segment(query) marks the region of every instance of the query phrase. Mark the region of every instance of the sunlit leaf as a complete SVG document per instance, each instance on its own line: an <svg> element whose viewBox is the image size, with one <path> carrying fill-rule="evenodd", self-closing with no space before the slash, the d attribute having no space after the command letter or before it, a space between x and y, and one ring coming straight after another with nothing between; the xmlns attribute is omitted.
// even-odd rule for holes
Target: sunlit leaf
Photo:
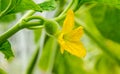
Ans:
<svg viewBox="0 0 120 74"><path fill-rule="evenodd" d="M103 36L116 42L120 43L120 31L119 33L120 27L120 22L119 24L120 16L119 18L120 14L120 10L118 8L112 7L105 5L99 5L95 6L95 7L91 9L91 14L94 22L96 26Z"/></svg>
<svg viewBox="0 0 120 74"><path fill-rule="evenodd" d="M9 23L15 20L16 19L16 15L14 14L10 14L12 15L7 15L2 17L1 19L0 17L0 22L3 23Z"/></svg>
<svg viewBox="0 0 120 74"><path fill-rule="evenodd" d="M1 4L0 13L0 19L3 15L4 16L9 12L14 9L17 5L18 4L20 4L18 2L22 1L20 0L1 0Z"/></svg>
<svg viewBox="0 0 120 74"><path fill-rule="evenodd" d="M10 12L8 13L12 13L21 12L27 10L32 10L41 11L41 9L34 1L30 0L23 0Z"/></svg>
<svg viewBox="0 0 120 74"><path fill-rule="evenodd" d="M37 5L34 1L30 0L9 0L11 1L2 0L1 4L6 4L2 6L4 7L1 6L1 10L0 8L1 12L0 17L6 15L14 13L21 12L28 10L30 10L41 11L41 7L40 9L39 5ZM10 4L10 2L11 2L11 3ZM6 11L6 9L7 9L7 10Z"/></svg>
<svg viewBox="0 0 120 74"><path fill-rule="evenodd" d="M42 3L39 4L39 5L42 9L43 10L50 11L55 9L56 8L56 4L55 0L49 0L51 1L46 1Z"/></svg>
<svg viewBox="0 0 120 74"><path fill-rule="evenodd" d="M81 0L80 5L85 4L93 3L97 3L99 6L99 4L108 5L115 7L120 8L120 0Z"/></svg>

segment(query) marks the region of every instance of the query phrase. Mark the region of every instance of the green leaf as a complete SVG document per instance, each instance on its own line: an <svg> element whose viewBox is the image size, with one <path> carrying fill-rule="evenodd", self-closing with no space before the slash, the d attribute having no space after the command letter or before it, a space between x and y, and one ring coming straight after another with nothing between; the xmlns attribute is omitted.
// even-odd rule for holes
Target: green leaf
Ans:
<svg viewBox="0 0 120 74"><path fill-rule="evenodd" d="M11 0L1 0L0 3L0 12L4 10L8 5L10 1Z"/></svg>
<svg viewBox="0 0 120 74"><path fill-rule="evenodd" d="M15 20L16 19L16 15L14 14L10 14L12 15L7 15L2 17L1 19L0 17L0 24L1 22L4 23L9 23Z"/></svg>
<svg viewBox="0 0 120 74"><path fill-rule="evenodd" d="M0 74L7 74L4 70L0 68Z"/></svg>
<svg viewBox="0 0 120 74"><path fill-rule="evenodd" d="M4 43L0 45L0 50L5 56L5 58L10 59L8 58L14 57L14 55L12 51L10 43L8 41L4 42Z"/></svg>
<svg viewBox="0 0 120 74"><path fill-rule="evenodd" d="M55 0L49 0L51 1L46 1L42 3L39 4L39 5L42 9L43 10L50 11L55 9L56 8L56 4Z"/></svg>
<svg viewBox="0 0 120 74"><path fill-rule="evenodd" d="M0 17L10 14L14 13L21 12L28 10L30 10L41 11L41 7L40 9L39 5L37 5L34 1L30 0L2 0L1 3L2 4L0 9L1 13L0 11Z"/></svg>
<svg viewBox="0 0 120 74"><path fill-rule="evenodd" d="M118 65L109 58L102 54L101 56L100 54L96 60L95 67L96 71L100 73L101 74L111 74L109 73L113 74L116 73L114 74L119 74L120 73L117 69L117 67Z"/></svg>
<svg viewBox="0 0 120 74"><path fill-rule="evenodd" d="M100 4L113 6L119 8L120 8L120 0L81 0L80 5L84 4L95 3Z"/></svg>
<svg viewBox="0 0 120 74"><path fill-rule="evenodd" d="M12 10L17 6L17 3L21 0L1 0L1 4L0 13L0 17L4 16L5 15Z"/></svg>
<svg viewBox="0 0 120 74"><path fill-rule="evenodd" d="M57 52L55 61L53 71L54 74L85 74L86 73L83 69L83 64L82 66L83 62L82 59L72 55L65 51L62 55L59 48L58 51L59 52Z"/></svg>
<svg viewBox="0 0 120 74"><path fill-rule="evenodd" d="M32 10L41 11L41 7L40 9L39 5L37 5L34 1L30 0L23 0L10 12L8 13L15 13L24 11L28 10Z"/></svg>
<svg viewBox="0 0 120 74"><path fill-rule="evenodd" d="M116 42L120 43L120 30L119 32L120 28L120 24L119 22L120 20L120 16L119 18L120 14L120 10L117 8L106 5L96 5L95 7L90 10L93 20L96 26L101 33L104 37L112 40Z"/></svg>

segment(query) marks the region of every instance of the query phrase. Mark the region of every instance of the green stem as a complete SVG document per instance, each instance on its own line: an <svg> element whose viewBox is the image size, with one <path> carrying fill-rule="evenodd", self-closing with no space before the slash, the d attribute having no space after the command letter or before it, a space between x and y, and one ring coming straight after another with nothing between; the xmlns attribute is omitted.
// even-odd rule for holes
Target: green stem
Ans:
<svg viewBox="0 0 120 74"><path fill-rule="evenodd" d="M33 74L33 71L35 67L36 63L38 59L39 52L40 46L38 45L35 51L29 64L25 74Z"/></svg>
<svg viewBox="0 0 120 74"><path fill-rule="evenodd" d="M14 26L10 29L1 35L0 36L0 45L5 41L11 36L21 29L18 24Z"/></svg>
<svg viewBox="0 0 120 74"><path fill-rule="evenodd" d="M50 56L49 66L47 67L49 67L46 72L46 74L52 74L52 71L54 63L56 52L57 46L57 42L55 38L54 40L54 44L52 46L52 52Z"/></svg>
<svg viewBox="0 0 120 74"><path fill-rule="evenodd" d="M27 18L23 21L27 22L34 19L37 19L45 21L46 19L44 17L40 16L31 16Z"/></svg>
<svg viewBox="0 0 120 74"><path fill-rule="evenodd" d="M33 22L30 22L23 24L24 25L20 27L24 28L29 28L39 26L43 26L43 21L37 21Z"/></svg>
<svg viewBox="0 0 120 74"><path fill-rule="evenodd" d="M66 0L58 0L58 7L55 14L54 13L54 17L57 17L64 9L65 3L66 5Z"/></svg>
<svg viewBox="0 0 120 74"><path fill-rule="evenodd" d="M79 0L72 0L68 6L69 7L65 7L67 8L57 17L53 19L56 21L59 21L63 19L65 19L63 18L67 15L65 14L68 10L69 8L70 10L70 7L74 6L73 7L72 9L75 10L76 10L76 9L78 5ZM74 4L73 5L73 3L74 3Z"/></svg>
<svg viewBox="0 0 120 74"><path fill-rule="evenodd" d="M63 16L68 10L72 5L74 1L75 0L72 0L66 8L58 17L58 18Z"/></svg>
<svg viewBox="0 0 120 74"><path fill-rule="evenodd" d="M10 37L20 30L21 30L24 25L22 24L24 24L23 19L24 19L29 16L35 13L35 11L31 11L29 12L22 17L17 23L17 24L4 33L0 35L0 45L4 42Z"/></svg>
<svg viewBox="0 0 120 74"><path fill-rule="evenodd" d="M58 22L59 21L60 21L65 18L66 15L62 15L64 16L54 18L54 20Z"/></svg>
<svg viewBox="0 0 120 74"><path fill-rule="evenodd" d="M78 10L79 8L79 4L80 0L74 0L74 4L72 6L74 11Z"/></svg>
<svg viewBox="0 0 120 74"><path fill-rule="evenodd" d="M45 28L44 27L42 24L41 26L39 26L27 27L28 29L33 30Z"/></svg>
<svg viewBox="0 0 120 74"><path fill-rule="evenodd" d="M40 37L41 42L39 44L39 40L36 45L37 47L31 60L30 63L29 63L25 74L32 74L35 67L38 62L38 61L41 56L42 50L44 45L45 35L45 34L44 29L41 35L41 39Z"/></svg>

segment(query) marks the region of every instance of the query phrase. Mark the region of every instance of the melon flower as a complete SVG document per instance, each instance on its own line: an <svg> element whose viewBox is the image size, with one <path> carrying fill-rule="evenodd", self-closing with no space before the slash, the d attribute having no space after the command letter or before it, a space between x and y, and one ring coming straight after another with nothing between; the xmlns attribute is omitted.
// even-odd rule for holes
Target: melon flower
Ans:
<svg viewBox="0 0 120 74"><path fill-rule="evenodd" d="M65 50L71 54L81 58L82 56L83 58L86 54L86 51L83 45L80 41L80 39L83 34L83 28L84 27L80 26L77 28L73 29L74 27L74 14L72 10L68 10L67 15L63 23L63 27L61 32L59 36L58 37L58 43L59 43L61 48L60 49L60 50L63 55L64 51Z"/></svg>

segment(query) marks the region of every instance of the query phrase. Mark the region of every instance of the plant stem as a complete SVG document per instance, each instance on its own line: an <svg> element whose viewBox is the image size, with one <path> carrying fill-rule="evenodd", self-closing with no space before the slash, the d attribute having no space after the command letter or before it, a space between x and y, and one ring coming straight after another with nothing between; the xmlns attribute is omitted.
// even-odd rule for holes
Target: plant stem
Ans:
<svg viewBox="0 0 120 74"><path fill-rule="evenodd" d="M46 19L44 17L40 16L31 16L27 18L23 21L26 21L27 22L33 19L39 19L45 21Z"/></svg>
<svg viewBox="0 0 120 74"><path fill-rule="evenodd" d="M4 42L10 37L20 30L21 30L24 25L22 24L24 24L23 19L24 19L29 16L35 13L35 11L30 11L22 17L17 23L17 24L4 33L0 35L0 45Z"/></svg>
<svg viewBox="0 0 120 74"><path fill-rule="evenodd" d="M0 36L0 45L5 41L11 36L21 29L18 24L14 26L7 31L1 35Z"/></svg>
<svg viewBox="0 0 120 74"><path fill-rule="evenodd" d="M68 10L72 5L74 1L75 0L72 0L66 8L59 16L60 17L68 11Z"/></svg>
<svg viewBox="0 0 120 74"><path fill-rule="evenodd" d="M27 69L25 74L32 74L35 67L36 63L38 59L39 52L40 46L38 45L32 57L32 59L31 59Z"/></svg>
<svg viewBox="0 0 120 74"><path fill-rule="evenodd" d="M41 38L40 37L40 42L38 41L36 45L36 49L32 58L29 64L28 65L27 69L25 74L32 74L35 67L35 66L40 58L41 56L42 51L44 44L45 36L45 32L43 28Z"/></svg>
<svg viewBox="0 0 120 74"><path fill-rule="evenodd" d="M52 39L54 40L54 42L52 46L52 52L50 56L49 66L47 67L49 67L46 72L46 74L52 74L52 71L54 63L55 55L56 55L57 43L56 39Z"/></svg>
<svg viewBox="0 0 120 74"><path fill-rule="evenodd" d="M33 22L30 22L23 24L22 28L28 28L40 26L43 26L43 21L37 21Z"/></svg>
<svg viewBox="0 0 120 74"><path fill-rule="evenodd" d="M74 1L75 0L72 0L63 12L57 17L55 19L63 17L63 16L68 10L72 5Z"/></svg>
<svg viewBox="0 0 120 74"><path fill-rule="evenodd" d="M72 6L74 11L76 11L79 3L79 0L74 0L74 4Z"/></svg>
<svg viewBox="0 0 120 74"><path fill-rule="evenodd" d="M54 17L57 17L64 9L65 3L66 5L66 0L58 0L58 7L55 14L54 13Z"/></svg>
<svg viewBox="0 0 120 74"><path fill-rule="evenodd" d="M54 18L55 21L59 21L63 19L66 15L65 13L69 10L67 9L71 9L69 8L73 6L72 10L73 9L75 11L78 5L79 0L72 0L66 8L58 17ZM74 4L73 5L73 3L74 3Z"/></svg>

